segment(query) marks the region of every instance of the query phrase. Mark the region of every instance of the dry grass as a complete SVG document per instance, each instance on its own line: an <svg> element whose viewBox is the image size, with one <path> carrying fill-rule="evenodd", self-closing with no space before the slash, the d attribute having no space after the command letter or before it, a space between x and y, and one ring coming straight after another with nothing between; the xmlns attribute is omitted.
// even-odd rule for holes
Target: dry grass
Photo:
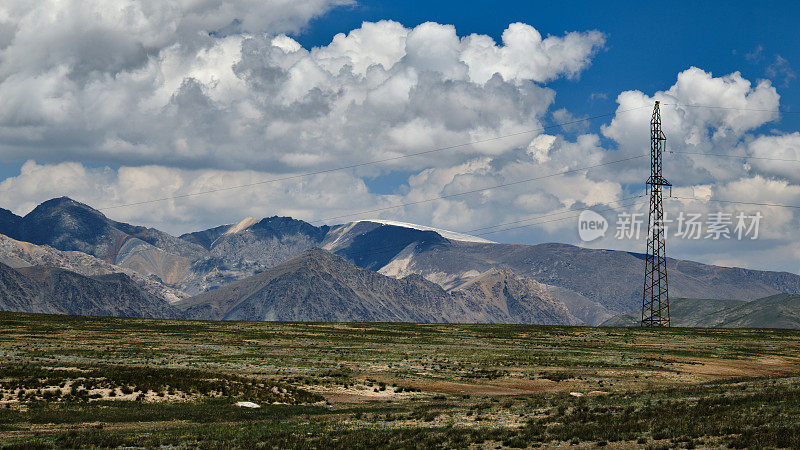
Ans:
<svg viewBox="0 0 800 450"><path fill-rule="evenodd" d="M0 359L0 444L15 446L139 446L180 445L215 447L220 445L285 447L309 443L315 447L498 446L576 446L610 444L616 447L668 446L792 446L800 412L790 400L800 397L800 332L782 330L618 329L495 325L363 324L196 322L52 316L0 313ZM236 401L253 401L263 406L259 409L237 408Z"/></svg>

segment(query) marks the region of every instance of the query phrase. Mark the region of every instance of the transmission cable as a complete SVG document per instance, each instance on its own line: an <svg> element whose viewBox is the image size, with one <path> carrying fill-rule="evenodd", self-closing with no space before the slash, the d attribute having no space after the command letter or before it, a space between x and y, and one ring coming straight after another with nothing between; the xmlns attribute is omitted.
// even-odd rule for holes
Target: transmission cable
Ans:
<svg viewBox="0 0 800 450"><path fill-rule="evenodd" d="M488 226L473 229L463 232L471 234L478 231L516 224L533 220L538 220L542 218L568 213L577 212L573 209L567 209L565 210L559 211L524 219ZM607 204L620 203L629 200L643 197L646 195L638 195L624 198L614 201L602 202L600 203ZM587 206L583 209L592 209L592 206ZM497 231L494 231L493 233L501 231L506 231L504 230Z"/></svg>
<svg viewBox="0 0 800 450"><path fill-rule="evenodd" d="M767 157L744 155L733 155L718 153L690 152L669 150L665 153L690 155L705 156L724 157L738 159L753 159L774 161L787 162L800 162L800 159L790 159Z"/></svg>
<svg viewBox="0 0 800 450"><path fill-rule="evenodd" d="M707 198L688 197L672 196L667 198L686 200L694 200L704 202L713 202L724 203L739 204L756 206L779 207L796 209L800 209L800 205L791 205L770 203L752 202L747 202L741 201Z"/></svg>
<svg viewBox="0 0 800 450"><path fill-rule="evenodd" d="M649 153L621 159L579 168L564 171L512 182L504 183L483 188L476 189L450 194L385 207L360 211L347 214L319 219L311 222L321 222L368 213L378 212L440 200L474 193L482 192L509 186L521 184L588 170L595 168L633 160L649 156Z"/></svg>
<svg viewBox="0 0 800 450"><path fill-rule="evenodd" d="M404 249L410 245L419 243L419 241L411 241L377 247L371 247L362 251L345 251L341 254L351 259L367 256L392 253L396 253ZM505 229L473 234L471 230L463 232L453 232L461 234L469 234L475 237L497 233L515 229L524 228L538 225L566 220L575 219L580 214L573 214L566 217L562 217L546 220L540 220L536 222ZM627 204L621 204L615 207L603 208L601 209L589 208L596 212L601 212L615 210L619 208L631 206L638 204L645 204L647 201L638 200ZM559 214L574 213L578 211L572 210L547 214L525 220L531 220L544 218ZM645 196L643 195L626 198L629 199L636 199ZM607 203L620 203L627 199L620 199L622 200L609 202ZM429 230L419 230L422 231L438 232L434 229ZM445 238L449 240L464 241L456 238L451 239ZM508 224L519 223L518 221L508 223ZM506 224L498 224L497 228ZM336 251L334 248L330 251ZM481 244L481 242L476 243Z"/></svg>
<svg viewBox="0 0 800 450"><path fill-rule="evenodd" d="M745 108L732 107L718 106L709 105L691 104L667 103L662 103L662 105L667 106L691 107L696 108L718 109L725 110L745 111L762 112L771 112L785 114L800 114L800 111L770 110L772 109Z"/></svg>
<svg viewBox="0 0 800 450"><path fill-rule="evenodd" d="M549 125L534 129L526 130L499 136L458 144L387 158L359 163L327 169L286 176L255 182L176 195L166 197L103 207L98 210L107 210L173 200L233 190L312 176L346 170L409 158L477 144L485 143L536 132L545 131L550 129L612 116L623 113L639 110L650 105L648 105L602 114Z"/></svg>
<svg viewBox="0 0 800 450"><path fill-rule="evenodd" d="M474 234L477 236L483 236L512 230L524 228L537 225L571 219L573 219L579 216L581 212L569 216L531 223L503 229L479 233ZM602 209L586 208L596 212L602 212L616 210L623 207L627 207L646 203L650 200L638 200L627 204L621 204L615 207L604 208ZM642 196L630 197L631 198L645 197L643 194ZM610 203L618 203L616 202L607 202ZM576 212L574 211L565 211L568 212ZM469 231L465 233L470 233Z"/></svg>

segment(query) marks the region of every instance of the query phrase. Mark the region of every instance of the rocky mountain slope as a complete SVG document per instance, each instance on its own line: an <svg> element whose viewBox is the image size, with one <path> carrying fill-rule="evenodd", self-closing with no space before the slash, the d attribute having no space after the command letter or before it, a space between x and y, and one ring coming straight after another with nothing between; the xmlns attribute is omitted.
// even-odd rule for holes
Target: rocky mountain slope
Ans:
<svg viewBox="0 0 800 450"><path fill-rule="evenodd" d="M464 313L459 306L452 304L444 290L418 276L413 276L398 280L356 267L342 258L314 248L272 269L221 288L177 303L176 307L185 310L188 317L201 319L254 320L345 321L383 321L442 322L447 318L460 316Z"/></svg>
<svg viewBox="0 0 800 450"><path fill-rule="evenodd" d="M641 280L644 262L638 254L618 251L589 249L563 244L518 245L487 242L465 235L395 222L361 221L330 227L319 227L287 217L271 217L260 220L248 218L238 223L187 234L177 238L156 230L113 221L89 207L65 198L47 201L23 218L0 210L0 228L7 230L15 239L49 245L61 250L79 250L188 294L196 295L266 271L311 248L319 247L344 257L359 267L398 279L417 274L449 291L493 269L508 269L520 278L531 279L545 286L547 294L565 304L573 317L583 323L598 324L615 315L638 310L641 300ZM720 267L669 259L670 293L676 296L751 300L779 293L800 293L800 275Z"/></svg>
<svg viewBox="0 0 800 450"><path fill-rule="evenodd" d="M674 298L670 300L671 325L678 327L726 328L786 328L795 329L800 328L800 295L792 294L778 294L751 301L708 299ZM639 318L633 315L618 315L604 322L601 326L639 326Z"/></svg>
<svg viewBox="0 0 800 450"><path fill-rule="evenodd" d="M16 215L12 212L6 209L0 208L0 234L6 235L15 234L19 224L22 218Z"/></svg>
<svg viewBox="0 0 800 450"><path fill-rule="evenodd" d="M448 289L452 289L493 268L506 268L523 278L530 278L548 286L549 292L567 305L571 314L585 323L595 325L617 314L636 310L640 307L643 266L642 255L628 252L590 249L564 244L515 245L446 239L436 232L394 226L366 221L362 221L331 228L323 244L324 248L346 257L360 267L376 270L385 275L399 278L416 273ZM784 272L772 272L714 266L683 260L667 259L670 278L670 292L678 296L694 297L754 299L783 292L800 293L800 276Z"/></svg>
<svg viewBox="0 0 800 450"><path fill-rule="evenodd" d="M288 260L306 250L320 245L329 230L327 226L315 227L305 222L286 217L275 216L257 221L249 217L236 224L223 226L199 232L182 235L181 239L203 246L208 252L192 263L193 278L181 286L184 291L195 294L219 287L270 268Z"/></svg>
<svg viewBox="0 0 800 450"><path fill-rule="evenodd" d="M472 321L491 323L527 323L551 325L576 325L582 322L572 316L565 305L551 295L550 287L529 279L521 279L508 269L492 269L450 291L454 297L465 299L468 309L472 311Z"/></svg>
<svg viewBox="0 0 800 450"><path fill-rule="evenodd" d="M88 254L76 251L60 251L48 246L42 246L15 240L0 234L0 262L16 269L33 266L40 266L64 269L87 277L117 273L123 273L129 276L133 282L146 291L169 303L188 297L188 295L179 290L167 286L150 277L144 276L134 270L113 265Z"/></svg>
<svg viewBox="0 0 800 450"><path fill-rule="evenodd" d="M446 287L457 285L481 272L497 267L509 268L519 276L532 279L548 285L566 289L587 299L596 305L583 304L597 311L607 310L616 313L634 311L640 307L642 275L644 266L642 255L620 251L588 249L566 244L517 245L505 244L487 244L449 241L445 244L427 247L408 246L378 271L384 274L401 277L414 272ZM800 276L783 272L771 272L706 265L694 262L669 259L670 292L677 296L719 298L733 298L750 300L782 292L800 293Z"/></svg>
<svg viewBox="0 0 800 450"><path fill-rule="evenodd" d="M170 286L176 287L191 277L191 262L204 255L205 251L202 247L154 229L114 221L88 206L65 197L45 201L22 218L4 234L15 239L40 245L47 245L62 251L78 251L89 254L109 263L134 270L143 275L152 276Z"/></svg>
<svg viewBox="0 0 800 450"><path fill-rule="evenodd" d="M120 273L88 277L62 269L37 266L32 266L14 269L0 262L0 310L7 311L96 316L140 317L151 318L180 318L183 314L161 299L143 290L126 275Z"/></svg>
<svg viewBox="0 0 800 450"><path fill-rule="evenodd" d="M516 279L509 271L488 273L474 282L450 293L417 275L396 279L357 267L344 258L319 249L312 249L286 262L259 274L198 296L178 302L175 306L185 311L188 317L198 319L320 321L351 321L501 323L572 324L577 322L562 304L547 296L541 297L534 291L539 288L536 283Z"/></svg>

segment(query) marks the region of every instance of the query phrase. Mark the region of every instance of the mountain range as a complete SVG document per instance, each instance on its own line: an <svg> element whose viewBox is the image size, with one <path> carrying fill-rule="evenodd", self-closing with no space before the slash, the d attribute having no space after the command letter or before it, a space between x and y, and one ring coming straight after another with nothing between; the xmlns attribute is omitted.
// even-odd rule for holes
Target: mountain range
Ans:
<svg viewBox="0 0 800 450"><path fill-rule="evenodd" d="M183 314L161 299L143 290L124 273L117 273L87 277L67 270L41 266L31 266L14 269L0 262L0 310L7 311L79 315L157 318L182 318Z"/></svg>
<svg viewBox="0 0 800 450"><path fill-rule="evenodd" d="M386 320L553 323L598 325L616 316L632 313L640 308L643 262L641 254L552 243L535 245L502 244L453 232L391 221L359 221L333 226L316 226L290 217L247 218L235 224L224 225L176 237L155 229L114 221L91 207L65 197L46 201L23 217L0 209L0 261L13 267L45 265L90 276L124 272L140 288L197 318L263 320ZM781 293L800 294L800 275L716 266L669 258L670 292L677 297L754 300Z"/></svg>
<svg viewBox="0 0 800 450"><path fill-rule="evenodd" d="M16 269L34 266L38 266L58 268L73 272L88 277L118 273L125 273L140 287L151 294L169 303L175 302L189 296L183 292L165 285L155 278L144 275L134 270L114 265L85 253L77 251L61 251L46 245L38 245L15 240L0 234L0 262Z"/></svg>
<svg viewBox="0 0 800 450"><path fill-rule="evenodd" d="M40 245L46 245L62 251L79 251L93 256L108 263L133 270L143 275L152 277L166 285L178 288L191 277L191 263L204 255L206 250L198 245L152 228L131 225L111 220L98 211L84 204L63 197L49 200L39 205L27 215L18 219L8 218L3 222L6 226L0 233L17 240Z"/></svg>
<svg viewBox="0 0 800 450"><path fill-rule="evenodd" d="M509 271L492 271L450 292L416 274L399 279L389 277L356 266L342 257L320 249L311 249L271 269L212 291L177 302L175 306L184 311L187 317L196 319L365 322L410 322L578 324L563 304L537 290L539 284L531 280L519 280Z"/></svg>

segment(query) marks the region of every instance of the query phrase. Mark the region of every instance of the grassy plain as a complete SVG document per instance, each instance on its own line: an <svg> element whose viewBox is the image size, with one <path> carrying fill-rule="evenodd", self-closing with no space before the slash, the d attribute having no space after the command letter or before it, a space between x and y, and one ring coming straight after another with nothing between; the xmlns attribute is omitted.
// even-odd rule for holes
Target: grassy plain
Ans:
<svg viewBox="0 0 800 450"><path fill-rule="evenodd" d="M0 447L144 446L313 448L450 447L690 447L800 447L800 331L780 330L591 328L502 325L199 322L0 313ZM236 407L238 401L256 402L261 408Z"/></svg>

